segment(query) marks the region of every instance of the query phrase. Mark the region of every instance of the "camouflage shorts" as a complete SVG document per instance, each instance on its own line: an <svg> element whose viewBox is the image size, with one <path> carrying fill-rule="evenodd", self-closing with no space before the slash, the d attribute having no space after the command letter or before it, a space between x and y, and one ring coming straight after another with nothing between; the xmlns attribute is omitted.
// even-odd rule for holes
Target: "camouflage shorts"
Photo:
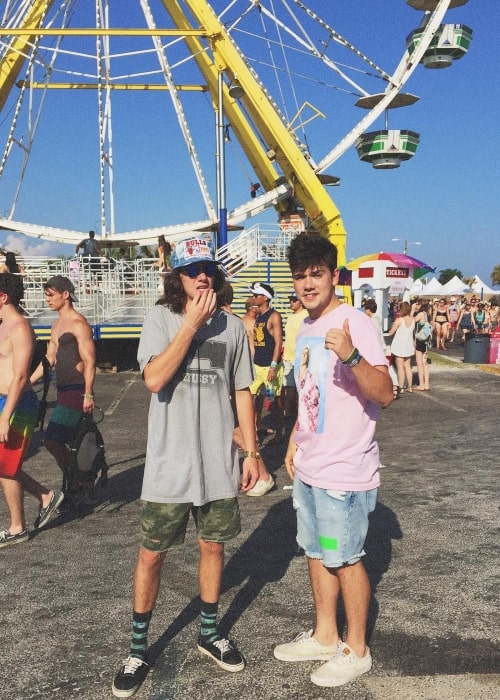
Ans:
<svg viewBox="0 0 500 700"><path fill-rule="evenodd" d="M223 543L232 539L240 533L241 529L239 507L237 498L229 498L211 502L201 506L194 506L190 503L157 503L143 500L141 516L141 541L144 548L154 552L162 552L173 546L183 544L190 513L192 513L195 523L198 537L206 541Z"/></svg>

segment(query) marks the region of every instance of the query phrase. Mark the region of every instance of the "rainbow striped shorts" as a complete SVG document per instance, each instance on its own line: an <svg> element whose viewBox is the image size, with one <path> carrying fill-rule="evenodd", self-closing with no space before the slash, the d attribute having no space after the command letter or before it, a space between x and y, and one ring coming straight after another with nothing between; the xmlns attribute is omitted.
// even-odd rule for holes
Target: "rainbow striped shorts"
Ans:
<svg viewBox="0 0 500 700"><path fill-rule="evenodd" d="M0 477L13 478L21 467L33 433L38 422L39 410L39 404L38 399L34 391L30 389L23 393L10 420L9 438L7 442L0 443ZM3 410L7 399L7 395L0 395L0 415Z"/></svg>

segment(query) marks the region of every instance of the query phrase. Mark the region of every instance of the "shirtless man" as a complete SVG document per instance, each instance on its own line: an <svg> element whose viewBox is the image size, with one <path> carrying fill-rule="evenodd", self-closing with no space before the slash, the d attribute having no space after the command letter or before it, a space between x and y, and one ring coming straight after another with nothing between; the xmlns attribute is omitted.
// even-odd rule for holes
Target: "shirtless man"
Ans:
<svg viewBox="0 0 500 700"><path fill-rule="evenodd" d="M0 480L10 515L9 529L0 531L0 548L27 541L30 535L26 523L24 508L24 490L34 496L39 502L39 513L35 523L35 529L39 529L49 522L64 498L62 492L49 490L23 472L22 466L38 417L38 400L29 383L29 370L34 350L35 338L28 320L19 313L18 305L23 293L22 280L17 276L3 272L0 276Z"/></svg>
<svg viewBox="0 0 500 700"><path fill-rule="evenodd" d="M70 280L64 276L56 275L48 280L44 286L45 297L50 309L58 312L59 318L54 323L51 330L51 337L47 348L46 357L51 367L55 367L57 383L57 404L53 412L45 434L45 446L54 457L63 474L70 462L71 453L68 446L74 438L77 426L83 412L91 412L94 407L95 349L91 327L83 315L74 309L73 304L76 300L74 286ZM43 367L41 362L31 377L31 384L35 383L43 377Z"/></svg>

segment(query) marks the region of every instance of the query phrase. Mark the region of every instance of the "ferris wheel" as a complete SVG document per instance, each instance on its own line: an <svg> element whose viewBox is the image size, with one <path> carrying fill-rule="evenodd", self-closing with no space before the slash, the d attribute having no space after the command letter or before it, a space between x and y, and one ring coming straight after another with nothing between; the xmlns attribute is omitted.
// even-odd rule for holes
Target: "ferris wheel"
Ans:
<svg viewBox="0 0 500 700"><path fill-rule="evenodd" d="M400 54L394 68L382 67L339 28L345 8L312 0L138 0L124 4L118 0L95 0L95 4L76 0L8 0L4 4L0 34L0 176L1 227L54 241L77 243L88 226L76 231L60 222L61 210L82 207L82 220L88 221L88 210L96 212L95 227L102 238L148 244L162 234L173 241L192 231L217 231L223 244L229 229L238 227L267 209L276 209L280 218L299 217L307 227L330 237L338 245L340 262L345 256L345 233L340 214L326 187L339 183L330 168L350 148L356 149L360 159L379 169L395 168L415 154L420 135L411 129L389 129L390 109L412 105L418 98L403 89L418 65L442 69L466 54L473 30L459 23L445 24L445 13L468 0L408 0L408 26L401 26L393 52L383 51L381 56ZM52 221L27 223L43 205L53 211ZM147 224L129 228L131 202L137 194L136 219ZM149 223L153 200L160 222ZM368 130L381 117L385 128ZM355 4L362 19L364 1Z"/></svg>

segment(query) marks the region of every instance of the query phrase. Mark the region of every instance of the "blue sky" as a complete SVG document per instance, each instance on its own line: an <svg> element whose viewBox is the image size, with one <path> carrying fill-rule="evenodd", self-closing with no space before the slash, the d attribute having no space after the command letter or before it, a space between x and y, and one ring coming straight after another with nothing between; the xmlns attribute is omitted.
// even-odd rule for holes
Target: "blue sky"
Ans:
<svg viewBox="0 0 500 700"><path fill-rule="evenodd" d="M485 0L471 0L464 6L448 11L446 23L464 23L474 30L469 53L446 70L429 70L420 65L404 88L421 98L413 107L390 111L389 128L411 129L421 134L416 156L396 170L378 171L359 160L353 147L327 171L341 178L341 186L328 189L340 211L347 231L347 259L378 251L402 250L403 242L392 242L393 237L409 240L409 253L439 269L457 268L466 276L477 274L489 284L491 271L500 261L500 171L497 160L499 128L500 87L498 77L498 51L499 4ZM195 183L187 163L175 119L163 94L139 92L113 95L113 121L117 224L118 231L200 219L205 217L203 204L195 193ZM96 91L49 91L47 97L14 219L87 231L99 227L99 192L96 150ZM355 3L310 0L307 5L388 72L394 70L402 54L406 35L420 23L421 15L402 0L359 0ZM300 100L307 99L325 113L327 118L315 120L307 139L317 162L362 116L351 94L302 80ZM206 95L187 95L185 106L209 180L215 173L215 129L212 107ZM228 209L249 199L249 183L255 178L243 160L238 145L232 141L227 147ZM71 254L75 248L2 232L0 241L4 246L33 254ZM17 176L6 169L0 184L0 209L8 211ZM276 98L283 88L275 82L275 72L257 61L252 64ZM0 116L0 148L2 152L13 106L8 103ZM114 24L137 25L136 8L129 0L129 15ZM255 48L252 58L271 60L266 46ZM276 222L272 209L258 220ZM380 117L370 130L384 128L384 119ZM220 0L213 3L218 11L227 4ZM93 18L82 16L82 27Z"/></svg>

